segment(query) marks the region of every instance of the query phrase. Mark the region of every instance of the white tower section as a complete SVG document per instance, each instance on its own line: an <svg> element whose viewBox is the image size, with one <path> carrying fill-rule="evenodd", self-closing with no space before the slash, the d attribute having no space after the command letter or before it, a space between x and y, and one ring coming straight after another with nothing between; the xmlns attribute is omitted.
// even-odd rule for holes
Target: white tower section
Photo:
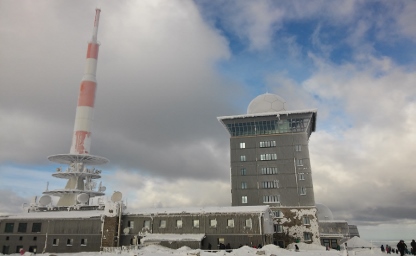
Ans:
<svg viewBox="0 0 416 256"><path fill-rule="evenodd" d="M96 79L97 61L98 57L99 45L97 40L98 26L99 25L100 9L96 9L96 13L92 39L88 45L84 75L81 82L76 113L73 137L70 152L72 154L89 154L91 143L91 132L93 121L93 111L97 84Z"/></svg>
<svg viewBox="0 0 416 256"><path fill-rule="evenodd" d="M93 120L93 111L97 84L96 81L96 73L99 45L97 39L98 27L101 9L96 9L92 40L88 45L87 56L84 74L81 82L78 100L72 143L70 154L60 154L47 157L50 161L68 165L67 169L58 168L56 172L52 176L58 178L69 179L64 189L60 189L42 192L46 195L58 196L60 198L57 204L58 207L78 207L89 206L89 199L96 196L100 196L104 195L105 186L98 185L94 180L101 178L101 171L94 168L87 168L88 165L95 165L104 164L108 162L107 158L90 155L91 137L91 131Z"/></svg>

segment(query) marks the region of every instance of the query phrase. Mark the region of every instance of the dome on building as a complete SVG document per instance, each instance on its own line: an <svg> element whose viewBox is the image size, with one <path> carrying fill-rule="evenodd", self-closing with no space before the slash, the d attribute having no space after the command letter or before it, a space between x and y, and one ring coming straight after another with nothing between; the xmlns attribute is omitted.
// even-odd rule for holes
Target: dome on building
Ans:
<svg viewBox="0 0 416 256"><path fill-rule="evenodd" d="M316 204L317 214L318 221L331 220L333 220L333 215L331 210L326 206L322 204Z"/></svg>
<svg viewBox="0 0 416 256"><path fill-rule="evenodd" d="M247 110L247 114L254 114L261 113L274 112L285 111L285 100L279 96L274 94L267 93L258 96L251 101L249 105Z"/></svg>

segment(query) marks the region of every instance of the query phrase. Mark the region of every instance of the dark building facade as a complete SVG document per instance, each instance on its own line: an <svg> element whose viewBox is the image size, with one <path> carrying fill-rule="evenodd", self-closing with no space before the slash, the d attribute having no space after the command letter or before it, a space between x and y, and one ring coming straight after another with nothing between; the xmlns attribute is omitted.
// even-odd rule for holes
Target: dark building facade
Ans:
<svg viewBox="0 0 416 256"><path fill-rule="evenodd" d="M257 97L251 102L246 115L226 116L218 118L230 134L230 153L232 206L249 205L269 205L275 213L276 234L275 239L280 245L296 241L302 241L312 243L319 243L319 233L317 223L311 168L308 145L310 134L315 131L317 110L303 110L289 111L285 110L285 101L277 95L267 93Z"/></svg>

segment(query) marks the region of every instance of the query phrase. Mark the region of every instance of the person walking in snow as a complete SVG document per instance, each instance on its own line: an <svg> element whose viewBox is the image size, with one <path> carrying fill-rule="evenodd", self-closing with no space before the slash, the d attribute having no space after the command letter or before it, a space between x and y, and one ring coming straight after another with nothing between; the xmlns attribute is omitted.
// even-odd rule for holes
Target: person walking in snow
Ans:
<svg viewBox="0 0 416 256"><path fill-rule="evenodd" d="M384 245L381 245L381 251L384 253L385 250Z"/></svg>
<svg viewBox="0 0 416 256"><path fill-rule="evenodd" d="M415 255L416 255L416 243L414 239L413 239L410 245L411 245L412 250L412 254Z"/></svg>
<svg viewBox="0 0 416 256"><path fill-rule="evenodd" d="M404 240L399 240L401 241L397 244L397 248L400 253L401 256L403 256L405 253L406 248L407 250L407 246L404 242Z"/></svg>

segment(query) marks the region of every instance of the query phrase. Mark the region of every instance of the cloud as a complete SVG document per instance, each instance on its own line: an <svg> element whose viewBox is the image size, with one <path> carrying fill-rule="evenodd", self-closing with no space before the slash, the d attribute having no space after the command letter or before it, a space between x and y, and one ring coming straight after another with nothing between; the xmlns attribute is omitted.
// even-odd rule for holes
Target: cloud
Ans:
<svg viewBox="0 0 416 256"><path fill-rule="evenodd" d="M123 190L127 192L126 198L130 209L151 208L187 206L225 206L230 205L231 199L229 184L229 180L204 180L184 178L175 180L163 178L159 178L144 176L135 172L131 172L122 170L117 170L114 176L111 177L112 187L123 187Z"/></svg>
<svg viewBox="0 0 416 256"><path fill-rule="evenodd" d="M409 178L415 165L411 160L416 131L414 127L415 101L416 91L412 84L416 75L384 58L377 59L371 57L361 63L355 64L336 65L326 62L318 63L319 69L312 77L303 83L304 89L317 94L326 101L318 107L326 109L335 109L327 116L318 119L317 132L311 136L310 149L312 166L314 173L315 194L318 201L330 205L335 215L341 216L345 218L370 222L387 221L404 218L411 219L414 213L411 207L406 207L406 202L412 201L412 196L416 191ZM331 106L331 102L342 103ZM397 208L401 208L401 214L397 213Z"/></svg>

